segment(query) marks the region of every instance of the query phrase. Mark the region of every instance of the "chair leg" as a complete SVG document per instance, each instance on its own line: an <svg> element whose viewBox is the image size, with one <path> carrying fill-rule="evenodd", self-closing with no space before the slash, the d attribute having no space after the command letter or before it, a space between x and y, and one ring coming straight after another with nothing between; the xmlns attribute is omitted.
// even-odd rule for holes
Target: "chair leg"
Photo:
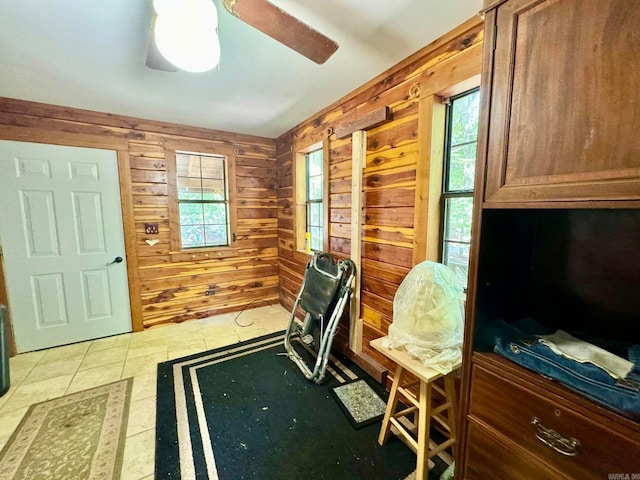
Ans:
<svg viewBox="0 0 640 480"><path fill-rule="evenodd" d="M419 391L419 403L418 438L417 459L416 480L426 480L428 473L430 426L431 415L430 414L432 396L431 384L420 380Z"/></svg>
<svg viewBox="0 0 640 480"><path fill-rule="evenodd" d="M395 373L394 379L387 404L384 417L378 439L379 445L384 445L388 439L391 426L390 420L396 410L399 399L398 396L398 388L401 384L401 381L405 370L400 366L398 366Z"/></svg>
<svg viewBox="0 0 640 480"><path fill-rule="evenodd" d="M444 377L445 390L447 399L446 400L450 405L448 409L447 418L450 431L450 438L457 441L457 400L455 386L454 371ZM454 442L451 446L452 455L455 457L456 442Z"/></svg>

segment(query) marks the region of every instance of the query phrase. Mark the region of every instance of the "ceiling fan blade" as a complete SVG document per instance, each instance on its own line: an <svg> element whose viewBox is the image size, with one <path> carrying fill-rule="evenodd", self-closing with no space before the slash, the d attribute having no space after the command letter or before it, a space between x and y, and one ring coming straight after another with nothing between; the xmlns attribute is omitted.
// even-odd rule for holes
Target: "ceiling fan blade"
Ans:
<svg viewBox="0 0 640 480"><path fill-rule="evenodd" d="M154 30L154 26L157 15L153 13L152 20L146 58L145 64L148 68L161 71L172 72L177 72L178 68L167 60L164 57L159 50L155 41Z"/></svg>
<svg viewBox="0 0 640 480"><path fill-rule="evenodd" d="M324 63L338 48L338 44L330 39L266 0L221 0L227 11L242 21L262 32L318 64Z"/></svg>

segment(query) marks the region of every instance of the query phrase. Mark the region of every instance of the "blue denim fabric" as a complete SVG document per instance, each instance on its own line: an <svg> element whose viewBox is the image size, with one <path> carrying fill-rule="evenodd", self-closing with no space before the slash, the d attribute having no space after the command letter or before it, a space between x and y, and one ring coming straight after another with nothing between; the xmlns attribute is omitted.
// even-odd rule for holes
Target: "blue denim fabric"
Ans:
<svg viewBox="0 0 640 480"><path fill-rule="evenodd" d="M496 338L494 351L520 365L553 379L601 404L630 416L640 418L640 378L632 373L622 380L617 380L612 377L604 370L590 363L581 363L556 354L547 346L539 341L538 337L534 335L528 335L511 326L504 325L500 330L500 337ZM634 357L640 350L630 353L631 360L638 367L640 358Z"/></svg>
<svg viewBox="0 0 640 480"><path fill-rule="evenodd" d="M636 381L640 384L640 345L632 345L628 350L629 354L628 359L634 364L634 368L632 370L627 376L626 378Z"/></svg>

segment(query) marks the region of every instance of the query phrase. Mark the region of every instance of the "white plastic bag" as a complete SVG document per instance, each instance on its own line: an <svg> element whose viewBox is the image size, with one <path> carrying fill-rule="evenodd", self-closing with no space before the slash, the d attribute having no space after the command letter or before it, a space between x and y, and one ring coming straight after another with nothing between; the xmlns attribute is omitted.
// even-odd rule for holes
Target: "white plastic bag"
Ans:
<svg viewBox="0 0 640 480"><path fill-rule="evenodd" d="M426 261L415 266L404 279L397 291L394 300L393 321L389 328L387 340L382 345L394 348L402 347L411 355L419 359L427 366L443 374L449 373L461 359L461 348L463 339L464 317L463 285L450 268L442 264Z"/></svg>

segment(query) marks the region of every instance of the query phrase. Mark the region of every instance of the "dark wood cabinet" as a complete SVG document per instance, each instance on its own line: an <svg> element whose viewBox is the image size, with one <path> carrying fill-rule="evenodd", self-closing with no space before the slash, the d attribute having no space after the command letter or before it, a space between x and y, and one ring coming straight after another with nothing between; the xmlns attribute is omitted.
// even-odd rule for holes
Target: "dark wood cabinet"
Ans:
<svg viewBox="0 0 640 480"><path fill-rule="evenodd" d="M502 439L503 447L509 451L519 450L531 458L530 463L537 468L545 468L558 473L553 478L606 479L611 472L637 473L639 457L630 454L640 450L637 431L627 425L631 422L620 416L616 422L604 415L582 408L581 399L572 392L564 390L547 379L539 378L534 383L527 381L530 372L492 354L476 354L481 357L474 364L471 375L472 381L471 396L473 400L468 411L470 421L483 427L487 434ZM500 461L504 467L496 466L499 470L511 467L509 459ZM467 448L473 450L472 442L467 442Z"/></svg>
<svg viewBox="0 0 640 480"><path fill-rule="evenodd" d="M640 199L640 97L637 92L640 76L640 10L637 0L510 0L487 12L486 28L493 40L484 50L492 59L490 116L485 201L490 203L529 202L605 199Z"/></svg>
<svg viewBox="0 0 640 480"><path fill-rule="evenodd" d="M532 462L530 457L525 450L512 444L506 439L485 426L471 419L468 428L468 440L466 444L468 461L464 467L464 474L462 478L473 480L491 480L518 479L536 480L559 479L563 478L558 472L550 469L543 464Z"/></svg>
<svg viewBox="0 0 640 480"><path fill-rule="evenodd" d="M640 124L640 28L640 1L634 0L487 0L478 159L463 361L463 375L456 479L603 479L640 477L640 417L618 411L554 380L516 364L493 351L501 326L532 322L550 333L560 329L622 356L630 345L640 344Z"/></svg>

